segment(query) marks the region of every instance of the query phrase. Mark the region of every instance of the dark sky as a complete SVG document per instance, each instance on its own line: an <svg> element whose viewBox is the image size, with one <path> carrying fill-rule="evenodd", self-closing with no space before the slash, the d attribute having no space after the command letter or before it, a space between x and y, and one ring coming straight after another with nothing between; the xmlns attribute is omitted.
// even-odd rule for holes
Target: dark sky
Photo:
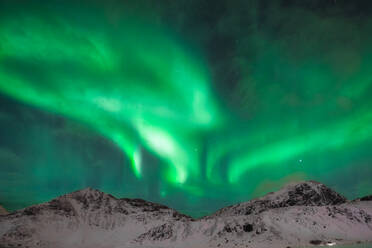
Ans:
<svg viewBox="0 0 372 248"><path fill-rule="evenodd" d="M226 205L247 200L277 189L289 182L312 179L325 183L351 199L372 192L372 3L368 1L315 0L233 1L168 0L104 1L3 1L0 8L0 204L12 210L49 200L59 195L90 186L120 197L136 197L162 203L194 216L206 214Z"/></svg>

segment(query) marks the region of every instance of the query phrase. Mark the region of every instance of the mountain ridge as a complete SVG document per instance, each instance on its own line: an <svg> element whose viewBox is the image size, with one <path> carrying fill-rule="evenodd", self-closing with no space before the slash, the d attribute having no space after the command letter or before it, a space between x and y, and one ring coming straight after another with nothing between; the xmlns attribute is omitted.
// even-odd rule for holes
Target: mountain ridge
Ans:
<svg viewBox="0 0 372 248"><path fill-rule="evenodd" d="M334 205L346 203L347 199L323 184L312 180L304 181L287 184L279 190L275 192L270 192L260 197L252 199L251 200L235 204L222 208L218 210L210 216L206 216L206 218L224 214L225 211L229 215L248 215L254 213L265 211L268 209L292 206L313 206Z"/></svg>
<svg viewBox="0 0 372 248"><path fill-rule="evenodd" d="M56 198L48 202L28 207L0 217L0 247L10 247L19 246L32 248L40 247L44 248L51 247L79 247L83 248L94 247L102 248L133 247L143 246L148 247L221 247L280 247L312 244L309 241L320 240L324 243L329 242L345 243L360 241L372 241L372 203L368 197L361 200L349 201L323 184L311 180L287 185L281 189L258 198L223 208L211 215L198 219L194 219L162 204L154 203L140 199L118 198L95 189L87 188L69 193Z"/></svg>
<svg viewBox="0 0 372 248"><path fill-rule="evenodd" d="M223 207L212 213L198 218L195 218L189 215L180 212L174 209L163 204L150 201L139 198L125 198L127 197L119 198L112 195L113 194L106 193L95 188L89 187L84 188L79 190L76 190L66 194L58 196L47 202L37 204L14 211L15 212L25 209L43 204L54 201L62 197L66 197L76 195L80 195L88 193L89 196L93 192L100 194L103 194L115 200L131 202L135 206L140 206L142 202L142 204L146 206L156 206L159 208L164 208L172 209L180 214L192 219L196 220L209 217L214 215L222 210L244 204L248 204L254 202L266 200L271 196L277 194L282 191L292 192L287 189L294 186L301 186L309 184L322 186L326 192L331 192L331 196L332 198L330 202L320 202L320 205L313 202L308 202L313 206L329 205L335 205L345 203L349 200L345 197L321 183L313 180L308 180L306 181L302 181L291 183L285 185L276 192L271 192L267 193L262 196L258 197L245 201L229 205L230 206ZM279 203L277 207L272 208L291 206L298 206L307 205L305 201L305 203L296 204L296 202L287 202L288 204ZM372 195L367 195L351 200L352 201L368 201L372 200ZM319 194L315 194L315 196L319 196ZM289 199L293 201L293 198ZM4 210L7 211L0 205ZM7 212L8 214L12 212Z"/></svg>

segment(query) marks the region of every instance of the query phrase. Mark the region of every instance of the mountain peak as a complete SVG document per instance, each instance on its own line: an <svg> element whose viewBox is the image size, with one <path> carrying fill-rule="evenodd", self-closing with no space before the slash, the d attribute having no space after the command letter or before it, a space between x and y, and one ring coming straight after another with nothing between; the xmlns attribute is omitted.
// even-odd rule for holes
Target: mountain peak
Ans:
<svg viewBox="0 0 372 248"><path fill-rule="evenodd" d="M95 189L91 187L87 187L85 188L71 192L72 193L68 193L71 195L78 194L98 194L96 193L101 194L107 194L97 189Z"/></svg>
<svg viewBox="0 0 372 248"><path fill-rule="evenodd" d="M240 215L247 215L259 213L270 209L293 206L316 206L337 205L347 202L346 198L321 183L314 181L303 181L292 183L286 185L278 191L269 193L259 198L254 199L250 201L237 204L218 210L213 216Z"/></svg>
<svg viewBox="0 0 372 248"><path fill-rule="evenodd" d="M289 184L285 186L280 190L275 193L276 200L282 201L284 200L286 206L291 206L295 205L302 206L313 206L336 205L341 204L347 202L346 198L342 196L335 191L331 189L325 185L321 183L312 180L310 181L305 181L294 183ZM271 198L269 194L263 197Z"/></svg>
<svg viewBox="0 0 372 248"><path fill-rule="evenodd" d="M86 187L88 188L81 189L62 196L60 197L65 197L72 198L76 200L81 201L84 199L84 201L94 202L98 200L100 201L104 198L111 199L116 199L115 197L110 194L105 193L97 189L92 188L90 187Z"/></svg>
<svg viewBox="0 0 372 248"><path fill-rule="evenodd" d="M140 199L135 199L123 198L119 199L109 194L103 192L99 190L89 187L69 193L56 198L48 202L28 207L19 211L19 213L29 216L34 216L48 213L48 215L69 216L89 216L94 219L92 223L100 219L105 219L111 215L115 215L119 218L130 215L138 216L140 220L142 215L146 216L149 218L170 218L176 220L189 220L193 218L180 213L175 210L163 205Z"/></svg>

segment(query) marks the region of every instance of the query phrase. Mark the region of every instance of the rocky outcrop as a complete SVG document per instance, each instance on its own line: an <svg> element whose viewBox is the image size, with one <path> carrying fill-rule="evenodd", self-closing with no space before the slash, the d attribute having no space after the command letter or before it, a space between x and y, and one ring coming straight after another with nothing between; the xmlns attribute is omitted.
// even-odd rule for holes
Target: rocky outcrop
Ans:
<svg viewBox="0 0 372 248"><path fill-rule="evenodd" d="M211 216L205 218L211 218L225 216L248 215L261 213L270 209L287 207L292 206L316 206L337 205L347 202L346 198L324 185L314 181L308 181L288 185L275 193L270 193L260 198L223 208L218 211Z"/></svg>
<svg viewBox="0 0 372 248"><path fill-rule="evenodd" d="M173 236L173 228L170 224L166 223L167 224L163 224L150 229L150 230L142 234L137 238L134 240L138 242L149 241L163 241L169 239L171 239Z"/></svg>
<svg viewBox="0 0 372 248"><path fill-rule="evenodd" d="M365 196L358 199L361 201L372 201L372 195L367 195L369 196Z"/></svg>

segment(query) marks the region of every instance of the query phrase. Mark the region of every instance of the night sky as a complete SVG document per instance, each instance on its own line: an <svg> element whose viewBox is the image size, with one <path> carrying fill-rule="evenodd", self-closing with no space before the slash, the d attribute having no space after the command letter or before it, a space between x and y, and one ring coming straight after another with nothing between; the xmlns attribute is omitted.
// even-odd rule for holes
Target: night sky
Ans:
<svg viewBox="0 0 372 248"><path fill-rule="evenodd" d="M372 1L312 0L203 1L199 0L67 1L35 1L1 0L0 5L0 204L10 211L50 200L57 196L90 186L119 197L141 198L165 204L192 216L206 215L221 207L260 196L293 181L314 180L327 184L350 199L372 193Z"/></svg>

